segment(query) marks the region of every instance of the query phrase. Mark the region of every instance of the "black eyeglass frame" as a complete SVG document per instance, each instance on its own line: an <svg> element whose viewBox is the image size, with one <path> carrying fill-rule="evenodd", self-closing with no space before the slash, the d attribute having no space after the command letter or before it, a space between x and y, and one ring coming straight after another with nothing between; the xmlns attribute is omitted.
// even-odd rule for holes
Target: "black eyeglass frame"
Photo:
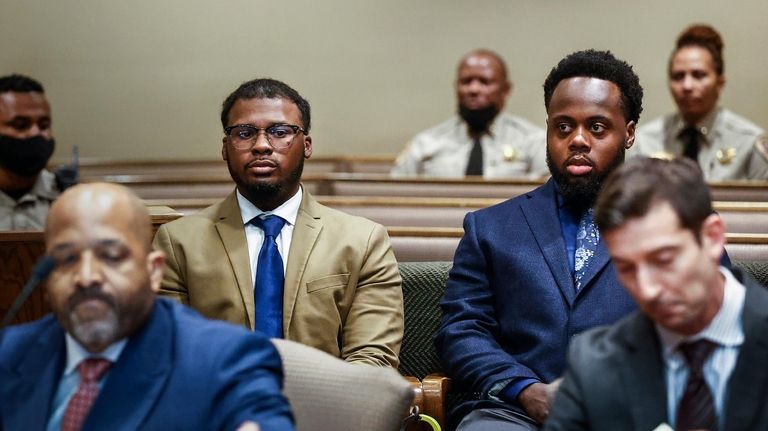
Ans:
<svg viewBox="0 0 768 431"><path fill-rule="evenodd" d="M232 140L230 135L232 130L235 128L242 127L255 131L255 136L247 141L250 144L241 148L232 143L234 148L242 150L251 148L254 144L260 134L261 131L264 131L265 136L269 145L275 149L285 149L291 146L293 141L298 134L299 131L305 135L308 135L305 129L297 125L282 123L277 123L264 128L259 128L249 124L238 124L225 127L224 132L228 139ZM284 145L275 145L271 140L268 130L274 127L288 127L292 129L294 134L292 138ZM243 140L244 143L247 140Z"/></svg>

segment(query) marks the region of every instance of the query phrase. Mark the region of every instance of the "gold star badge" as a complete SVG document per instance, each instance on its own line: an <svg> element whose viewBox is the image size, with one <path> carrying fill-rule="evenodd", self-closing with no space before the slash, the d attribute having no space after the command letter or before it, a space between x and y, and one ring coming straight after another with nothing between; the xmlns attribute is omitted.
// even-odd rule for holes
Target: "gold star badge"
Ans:
<svg viewBox="0 0 768 431"><path fill-rule="evenodd" d="M667 152L661 151L651 154L650 157L653 158L665 160L671 160L675 158L674 154Z"/></svg>
<svg viewBox="0 0 768 431"><path fill-rule="evenodd" d="M768 160L768 135L761 135L763 136L759 137L755 144L755 146L758 152L767 160Z"/></svg>
<svg viewBox="0 0 768 431"><path fill-rule="evenodd" d="M725 165L730 164L736 155L736 149L732 147L731 148L719 149L716 153L716 157L718 161L721 165Z"/></svg>
<svg viewBox="0 0 768 431"><path fill-rule="evenodd" d="M516 149L511 146L504 146L503 148L503 152L504 160L508 162L512 162L516 160L518 153Z"/></svg>

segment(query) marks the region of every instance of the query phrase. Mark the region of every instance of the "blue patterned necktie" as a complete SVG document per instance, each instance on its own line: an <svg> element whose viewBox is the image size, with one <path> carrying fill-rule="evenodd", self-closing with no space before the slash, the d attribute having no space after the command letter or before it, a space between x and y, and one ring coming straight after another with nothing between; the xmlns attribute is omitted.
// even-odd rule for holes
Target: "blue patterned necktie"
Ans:
<svg viewBox="0 0 768 431"><path fill-rule="evenodd" d="M270 215L262 219L257 217L250 222L264 231L265 238L258 256L254 290L256 314L256 329L272 338L283 338L282 317L284 275L282 259L275 241L286 221L278 216Z"/></svg>
<svg viewBox="0 0 768 431"><path fill-rule="evenodd" d="M593 218L593 210L589 209L582 216L579 223L576 239L576 248L574 262L574 279L577 292L583 287L581 281L589 265L590 259L594 256L599 240L599 233L595 225Z"/></svg>

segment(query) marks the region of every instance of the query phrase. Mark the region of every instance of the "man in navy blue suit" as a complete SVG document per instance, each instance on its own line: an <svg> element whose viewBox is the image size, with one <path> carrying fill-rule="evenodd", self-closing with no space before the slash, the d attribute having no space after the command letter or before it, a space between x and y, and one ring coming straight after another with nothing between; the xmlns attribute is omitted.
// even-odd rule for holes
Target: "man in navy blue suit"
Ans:
<svg viewBox="0 0 768 431"><path fill-rule="evenodd" d="M163 272L164 254L151 249L152 231L149 216L141 201L124 187L107 184L87 184L68 189L52 206L45 229L46 252L56 265L47 281L47 292L53 315L0 332L0 430L136 430L140 429L229 430L240 429L293 430L293 420L286 400L281 393L282 365L276 349L266 337L222 322L208 321L191 310L172 301L156 298Z"/></svg>
<svg viewBox="0 0 768 431"><path fill-rule="evenodd" d="M594 225L591 208L606 176L624 161L625 152L634 142L635 130L642 108L642 88L630 65L607 52L588 50L568 55L551 71L544 84L545 102L547 113L547 161L552 177L546 184L528 193L494 206L468 214L464 221L464 235L458 247L442 301L443 318L436 337L436 346L445 370L462 389L476 394L474 398L460 405L453 413L454 420L462 419L459 430L536 430L548 415L551 397L565 368L565 358L569 341L581 332L598 325L612 323L635 309L633 301L621 286L609 261L609 255Z"/></svg>

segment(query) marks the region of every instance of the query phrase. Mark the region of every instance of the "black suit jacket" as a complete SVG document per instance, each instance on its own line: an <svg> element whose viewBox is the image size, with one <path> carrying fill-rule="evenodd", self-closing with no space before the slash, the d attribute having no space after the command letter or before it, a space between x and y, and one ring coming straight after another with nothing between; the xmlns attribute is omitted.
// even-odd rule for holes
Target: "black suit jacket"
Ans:
<svg viewBox="0 0 768 431"><path fill-rule="evenodd" d="M652 321L637 311L611 327L598 328L585 333L572 343L568 356L569 368L554 402L544 430L623 430L650 431L667 421L667 399L661 345ZM747 287L742 317L745 340L740 350L736 365L727 386L724 430L768 430L768 333L768 291L756 282L736 269L731 270Z"/></svg>

